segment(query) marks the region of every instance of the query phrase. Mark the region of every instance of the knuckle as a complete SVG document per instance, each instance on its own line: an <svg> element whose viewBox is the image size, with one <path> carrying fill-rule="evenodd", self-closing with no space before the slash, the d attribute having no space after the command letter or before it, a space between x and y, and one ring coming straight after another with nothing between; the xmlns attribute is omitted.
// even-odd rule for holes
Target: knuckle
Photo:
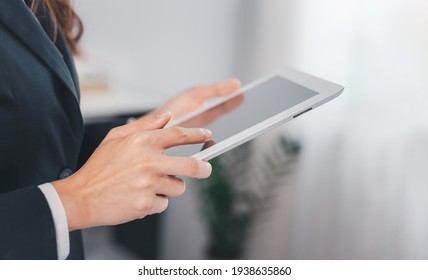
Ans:
<svg viewBox="0 0 428 280"><path fill-rule="evenodd" d="M138 171L142 174L139 180L139 191L140 191L142 195L152 194L159 183L158 178L159 175L155 172L155 168L153 168L149 163L148 167L149 165L148 169L147 166L144 170Z"/></svg>
<svg viewBox="0 0 428 280"><path fill-rule="evenodd" d="M184 128L180 127L173 127L172 130L172 132L175 138L178 139L182 139L186 137L186 132L185 134Z"/></svg>
<svg viewBox="0 0 428 280"><path fill-rule="evenodd" d="M138 183L138 186L140 191L143 190L149 189L151 185L151 181L147 176L143 176L142 179L141 177ZM140 170L142 170L144 172L146 169L141 168Z"/></svg>
<svg viewBox="0 0 428 280"><path fill-rule="evenodd" d="M145 198L143 199L138 201L137 206L136 204L136 209L138 212L139 213L145 215L149 213L153 209L154 205L153 200Z"/></svg>
<svg viewBox="0 0 428 280"><path fill-rule="evenodd" d="M137 172L141 172L141 174L149 175L150 174L154 173L156 170L155 164L155 160L148 156L146 156L144 160L138 163L136 167L137 171ZM146 184L151 180L149 180L146 175L143 179L142 177L142 182L145 182Z"/></svg>
<svg viewBox="0 0 428 280"><path fill-rule="evenodd" d="M108 133L107 132L106 139L111 139L117 137L118 134L119 136L119 130L120 132L119 128L115 128L111 129Z"/></svg>
<svg viewBox="0 0 428 280"><path fill-rule="evenodd" d="M137 145L141 145L139 144L144 143L148 140L148 136L146 132L140 132L132 135L131 138L132 144Z"/></svg>
<svg viewBox="0 0 428 280"><path fill-rule="evenodd" d="M200 166L199 165L199 161L195 158L189 158L188 161L188 167L191 175L193 176L197 176L199 173Z"/></svg>

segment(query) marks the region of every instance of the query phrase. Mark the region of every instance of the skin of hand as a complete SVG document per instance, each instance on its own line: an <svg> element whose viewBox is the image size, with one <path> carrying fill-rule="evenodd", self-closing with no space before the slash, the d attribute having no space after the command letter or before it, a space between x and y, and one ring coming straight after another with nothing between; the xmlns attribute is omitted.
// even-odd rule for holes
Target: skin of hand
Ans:
<svg viewBox="0 0 428 280"><path fill-rule="evenodd" d="M211 138L211 132L204 129L175 127L162 129L172 117L168 110L158 114L151 114L126 125L111 130L83 167L70 177L52 183L62 201L67 217L70 231L97 226L118 224L133 220L164 211L168 205L168 197L180 196L185 190L185 182L175 176L185 176L195 178L207 178L211 173L211 164L191 157L170 157L163 154L164 150L170 147L186 144L208 142Z"/></svg>
<svg viewBox="0 0 428 280"><path fill-rule="evenodd" d="M206 100L215 97L222 97L237 91L241 85L240 81L236 79L229 79L217 83L212 85L204 86L197 86L193 87L186 91L182 93L177 95L166 102L159 110L162 111L169 111L172 115L171 120L176 119L184 115L201 107L205 104ZM213 114L210 114L205 124L210 122L214 120L215 118ZM219 114L224 113L224 110L220 110L215 112ZM230 102L226 109L231 110ZM235 99L235 103L233 105L238 105ZM202 125L205 123L199 123Z"/></svg>
<svg viewBox="0 0 428 280"><path fill-rule="evenodd" d="M243 103L245 99L243 94L239 95L231 99L204 112L180 124L180 126L185 127L201 127L209 124L221 116L236 109L238 107Z"/></svg>

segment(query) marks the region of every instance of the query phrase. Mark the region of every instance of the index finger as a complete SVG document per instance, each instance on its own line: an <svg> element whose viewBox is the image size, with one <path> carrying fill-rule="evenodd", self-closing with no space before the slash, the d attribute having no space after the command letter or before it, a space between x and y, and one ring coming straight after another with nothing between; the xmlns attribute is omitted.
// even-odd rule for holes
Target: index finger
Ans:
<svg viewBox="0 0 428 280"><path fill-rule="evenodd" d="M202 128L185 128L176 126L174 127L153 131L155 139L157 146L163 150L172 147L181 145L202 143L206 142L211 139L212 134L209 130Z"/></svg>
<svg viewBox="0 0 428 280"><path fill-rule="evenodd" d="M140 131L160 129L164 127L168 122L171 118L171 113L168 111L164 111L157 114L150 114L142 117L132 122L112 129L109 133L106 139L111 140L111 139L120 138Z"/></svg>

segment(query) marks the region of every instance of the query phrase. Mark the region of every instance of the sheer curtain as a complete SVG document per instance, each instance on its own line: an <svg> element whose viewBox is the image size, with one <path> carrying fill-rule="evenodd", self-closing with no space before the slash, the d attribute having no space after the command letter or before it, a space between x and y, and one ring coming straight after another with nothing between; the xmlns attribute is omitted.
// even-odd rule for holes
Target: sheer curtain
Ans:
<svg viewBox="0 0 428 280"><path fill-rule="evenodd" d="M285 215L277 219L277 223L282 225L283 236L279 237L274 256L284 258L366 258L371 259L428 258L428 35L428 2L420 0L385 0L271 1L257 1L255 10L259 20L257 34L254 38L258 51L251 69L277 68L284 63L344 85L346 89L341 97L284 127L284 133L300 140L303 146L297 177L293 186L284 189L287 199L281 207ZM286 8L292 8L292 15ZM256 75L249 70L249 76Z"/></svg>

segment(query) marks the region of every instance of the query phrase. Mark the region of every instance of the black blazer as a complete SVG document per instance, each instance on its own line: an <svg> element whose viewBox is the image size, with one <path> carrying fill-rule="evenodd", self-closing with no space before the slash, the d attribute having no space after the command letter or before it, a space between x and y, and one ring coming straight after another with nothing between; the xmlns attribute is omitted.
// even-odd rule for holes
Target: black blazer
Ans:
<svg viewBox="0 0 428 280"><path fill-rule="evenodd" d="M55 230L51 213L46 200L37 185L66 177L75 171L83 134L83 124L79 104L79 87L72 57L63 37L60 33L56 47L52 41L23 2L19 0L0 0L0 259L57 259L57 254ZM79 259L84 258L80 231L70 234L70 259Z"/></svg>

